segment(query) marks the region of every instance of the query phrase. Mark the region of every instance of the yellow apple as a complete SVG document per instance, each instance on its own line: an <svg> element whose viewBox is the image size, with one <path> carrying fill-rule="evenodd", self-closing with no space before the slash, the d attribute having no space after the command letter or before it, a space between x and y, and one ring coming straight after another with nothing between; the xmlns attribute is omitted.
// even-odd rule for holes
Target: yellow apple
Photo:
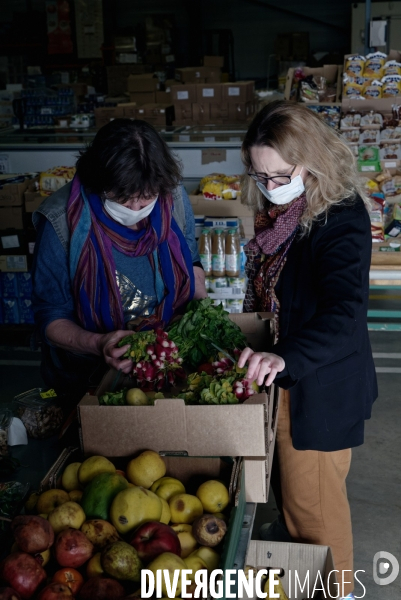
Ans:
<svg viewBox="0 0 401 600"><path fill-rule="evenodd" d="M69 492L68 493L71 501L79 503L81 500L83 495L83 491L81 490L76 489Z"/></svg>
<svg viewBox="0 0 401 600"><path fill-rule="evenodd" d="M171 521L174 523L192 523L195 519L203 514L203 507L200 500L196 496L188 494L182 493L174 496L170 499L169 503L171 514Z"/></svg>
<svg viewBox="0 0 401 600"><path fill-rule="evenodd" d="M120 536L113 525L107 521L100 519L94 519L85 521L81 527L81 530L94 546L96 550L100 550L107 545L116 541L120 540Z"/></svg>
<svg viewBox="0 0 401 600"><path fill-rule="evenodd" d="M196 540L192 534L192 525L186 524L174 524L176 525L171 525L172 529L176 532L179 538L181 546L181 558L185 559L187 557L197 548L198 544Z"/></svg>
<svg viewBox="0 0 401 600"><path fill-rule="evenodd" d="M162 513L160 518L160 522L165 524L169 524L171 518L171 514L168 502L162 498L159 497L160 500L162 504Z"/></svg>
<svg viewBox="0 0 401 600"><path fill-rule="evenodd" d="M154 482L165 475L166 471L166 466L161 456L156 452L148 450L141 453L138 457L133 459L128 463L126 471L128 480L135 485L148 489L152 486Z"/></svg>
<svg viewBox="0 0 401 600"><path fill-rule="evenodd" d="M47 514L51 513L54 509L66 502L69 502L70 500L68 493L64 490L58 489L51 489L42 493L39 497L37 501L36 508L38 514Z"/></svg>
<svg viewBox="0 0 401 600"><path fill-rule="evenodd" d="M116 469L112 462L106 458L102 456L92 456L85 460L80 466L78 470L78 479L80 484L85 485L91 481L97 475L101 473L115 473Z"/></svg>
<svg viewBox="0 0 401 600"><path fill-rule="evenodd" d="M216 513L221 512L225 509L229 502L229 494L225 485L219 481L215 480L209 480L202 484L201 484L196 493L196 495L201 501L204 511L208 513Z"/></svg>
<svg viewBox="0 0 401 600"><path fill-rule="evenodd" d="M159 521L162 513L162 504L160 498L151 491L138 486L133 486L122 491L117 494L112 503L110 511L110 519L114 526L120 534L124 534L136 527L147 521Z"/></svg>
<svg viewBox="0 0 401 600"><path fill-rule="evenodd" d="M206 564L208 571L212 571L218 568L220 561L220 555L212 548L204 546L201 546L195 550L190 556L197 556L201 558Z"/></svg>
<svg viewBox="0 0 401 600"><path fill-rule="evenodd" d="M189 579L193 582L195 579L195 573L200 570L203 569L207 569L207 565L205 561L200 557L196 555L191 555L184 559L185 565L186 563L186 568L192 570L192 572L190 576L189 574Z"/></svg>
<svg viewBox="0 0 401 600"><path fill-rule="evenodd" d="M155 481L151 487L151 491L157 494L159 497L164 499L168 502L173 496L177 494L186 492L184 485L177 479L170 477L162 477Z"/></svg>
<svg viewBox="0 0 401 600"><path fill-rule="evenodd" d="M152 571L156 578L156 572L159 570L169 570L170 582L173 583L174 571L180 569L180 573L176 590L176 598L180 595L181 591L182 575L181 571L187 568L185 562L179 557L172 553L166 552L161 554L153 561L149 564L147 568ZM167 597L168 595L164 577L162 577L162 588L163 596Z"/></svg>
<svg viewBox="0 0 401 600"><path fill-rule="evenodd" d="M102 553L98 552L88 561L86 571L87 577L89 578L102 575L104 571L101 564L101 554Z"/></svg>
<svg viewBox="0 0 401 600"><path fill-rule="evenodd" d="M81 462L75 462L68 465L65 469L62 475L61 483L63 488L68 492L74 490L79 489L80 485L78 478L78 471L81 465Z"/></svg>
<svg viewBox="0 0 401 600"><path fill-rule="evenodd" d="M48 520L56 535L57 534L62 531L69 528L80 529L86 519L85 513L80 505L75 502L69 501L54 509L48 516Z"/></svg>

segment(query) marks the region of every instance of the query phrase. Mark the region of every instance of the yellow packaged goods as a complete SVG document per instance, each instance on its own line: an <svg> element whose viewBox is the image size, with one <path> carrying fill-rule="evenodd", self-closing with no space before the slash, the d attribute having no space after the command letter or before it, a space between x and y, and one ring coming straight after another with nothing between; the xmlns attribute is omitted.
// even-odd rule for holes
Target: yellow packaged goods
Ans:
<svg viewBox="0 0 401 600"><path fill-rule="evenodd" d="M374 52L366 56L366 61L364 65L364 69L363 74L368 77L382 78L383 73L383 69L387 56L387 55L381 52Z"/></svg>
<svg viewBox="0 0 401 600"><path fill-rule="evenodd" d="M42 196L46 196L50 195L68 183L73 179L76 170L75 167L63 167L54 167L45 172L41 172L39 182L40 193Z"/></svg>
<svg viewBox="0 0 401 600"><path fill-rule="evenodd" d="M367 99L374 99L381 98L382 94L383 83L380 81L374 79L373 81L370 81L366 84L363 92L363 96Z"/></svg>
<svg viewBox="0 0 401 600"><path fill-rule="evenodd" d="M382 81L383 82L382 95L383 98L389 98L401 95L401 75L389 75L384 77Z"/></svg>
<svg viewBox="0 0 401 600"><path fill-rule="evenodd" d="M364 182L364 186L365 192L369 195L375 192L379 192L380 191L378 183L374 180L366 179Z"/></svg>
<svg viewBox="0 0 401 600"><path fill-rule="evenodd" d="M394 60L390 60L385 63L383 70L383 74L384 76L391 75L401 75L401 63L398 62Z"/></svg>
<svg viewBox="0 0 401 600"><path fill-rule="evenodd" d="M236 199L237 195L237 191L228 187L224 182L220 181L210 181L204 185L203 190L204 199L220 200L224 199L227 200L232 199Z"/></svg>
<svg viewBox="0 0 401 600"><path fill-rule="evenodd" d="M353 77L362 75L363 73L365 62L366 60L364 56L358 55L351 55L347 60L345 66L345 73L350 76Z"/></svg>
<svg viewBox="0 0 401 600"><path fill-rule="evenodd" d="M231 176L225 176L223 180L223 181L227 188L228 188L239 191L240 189L240 184L241 176L239 175L233 175Z"/></svg>
<svg viewBox="0 0 401 600"><path fill-rule="evenodd" d="M354 76L344 75L344 86L343 93L346 98L353 99L363 97L363 93L366 83L366 79L361 76Z"/></svg>
<svg viewBox="0 0 401 600"><path fill-rule="evenodd" d="M199 187L201 192L203 191L204 187L207 183L212 182L221 181L226 177L225 174L217 173L213 173L211 174L206 176L201 179Z"/></svg>

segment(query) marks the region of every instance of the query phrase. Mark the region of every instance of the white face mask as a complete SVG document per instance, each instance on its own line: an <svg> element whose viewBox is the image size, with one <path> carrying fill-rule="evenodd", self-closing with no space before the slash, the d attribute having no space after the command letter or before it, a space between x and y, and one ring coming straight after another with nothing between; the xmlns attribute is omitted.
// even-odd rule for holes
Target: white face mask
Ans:
<svg viewBox="0 0 401 600"><path fill-rule="evenodd" d="M104 203L105 210L117 222L127 227L133 226L146 217L150 215L158 199L157 197L156 199L142 209L135 211L116 202L106 199Z"/></svg>
<svg viewBox="0 0 401 600"><path fill-rule="evenodd" d="M287 185L282 185L271 190L267 190L265 186L260 182L255 182L258 188L269 201L276 205L285 205L301 195L305 189L303 180L301 176L303 168L302 166L301 172Z"/></svg>

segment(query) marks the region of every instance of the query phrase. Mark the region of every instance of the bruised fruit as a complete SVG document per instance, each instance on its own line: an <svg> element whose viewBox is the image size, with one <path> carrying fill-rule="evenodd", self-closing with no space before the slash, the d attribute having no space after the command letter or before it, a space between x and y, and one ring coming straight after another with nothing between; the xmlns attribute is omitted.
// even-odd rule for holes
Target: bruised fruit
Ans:
<svg viewBox="0 0 401 600"><path fill-rule="evenodd" d="M110 519L117 530L120 534L124 534L147 521L159 521L162 513L162 504L159 497L149 490L134 485L122 491L114 498L110 511Z"/></svg>
<svg viewBox="0 0 401 600"><path fill-rule="evenodd" d="M109 544L119 540L120 536L114 526L106 520L98 519L85 521L81 527L81 530L91 542L94 546L95 550L99 550Z"/></svg>
<svg viewBox="0 0 401 600"><path fill-rule="evenodd" d="M19 515L13 519L11 526L14 535L15 541L21 551L33 554L42 552L50 548L54 542L54 532L49 522L41 517L33 515Z"/></svg>
<svg viewBox="0 0 401 600"><path fill-rule="evenodd" d="M17 552L9 555L0 563L0 578L12 587L20 595L22 600L26 600L30 598L39 586L46 578L46 572L30 554L22 552Z"/></svg>
<svg viewBox="0 0 401 600"><path fill-rule="evenodd" d="M123 541L119 541L105 547L101 554L101 564L105 572L116 579L136 581L139 582L141 578L140 572L142 567L142 563L135 548Z"/></svg>
<svg viewBox="0 0 401 600"><path fill-rule="evenodd" d="M198 517L203 514L203 507L200 500L194 495L184 493L180 493L170 498L169 505L171 513L171 522L178 524L191 524Z"/></svg>
<svg viewBox="0 0 401 600"><path fill-rule="evenodd" d="M64 584L56 583L51 583L44 588L40 593L37 600L73 600L74 596L70 588Z"/></svg>
<svg viewBox="0 0 401 600"><path fill-rule="evenodd" d="M206 514L196 519L193 524L192 531L193 535L199 544L203 546L213 547L219 544L223 538L227 530L227 524L221 519L217 518L213 515Z"/></svg>
<svg viewBox="0 0 401 600"><path fill-rule="evenodd" d="M59 533L56 539L54 546L55 557L60 566L67 567L78 568L83 565L86 561L90 559L94 552L94 546L80 530L68 529Z"/></svg>
<svg viewBox="0 0 401 600"><path fill-rule="evenodd" d="M100 577L92 577L82 587L78 596L79 600L119 600L125 597L125 591L122 585L117 581L113 579Z"/></svg>
<svg viewBox="0 0 401 600"><path fill-rule="evenodd" d="M49 549L42 552L33 554L33 555L35 559L39 564L39 565L43 567L46 566L50 559L51 555L50 549Z"/></svg>

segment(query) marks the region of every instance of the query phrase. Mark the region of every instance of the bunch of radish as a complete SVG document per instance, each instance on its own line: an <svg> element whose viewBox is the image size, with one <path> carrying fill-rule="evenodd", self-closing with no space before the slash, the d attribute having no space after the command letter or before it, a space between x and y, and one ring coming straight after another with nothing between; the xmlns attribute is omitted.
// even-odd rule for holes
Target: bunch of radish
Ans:
<svg viewBox="0 0 401 600"><path fill-rule="evenodd" d="M126 344L130 344L130 348L123 356L134 360L132 375L136 378L139 387L144 391L160 391L170 387L174 386L179 379L185 379L186 375L182 366L183 360L179 355L178 348L174 342L170 340L168 334L160 328L154 331L138 332L124 338L118 345L122 346Z"/></svg>

